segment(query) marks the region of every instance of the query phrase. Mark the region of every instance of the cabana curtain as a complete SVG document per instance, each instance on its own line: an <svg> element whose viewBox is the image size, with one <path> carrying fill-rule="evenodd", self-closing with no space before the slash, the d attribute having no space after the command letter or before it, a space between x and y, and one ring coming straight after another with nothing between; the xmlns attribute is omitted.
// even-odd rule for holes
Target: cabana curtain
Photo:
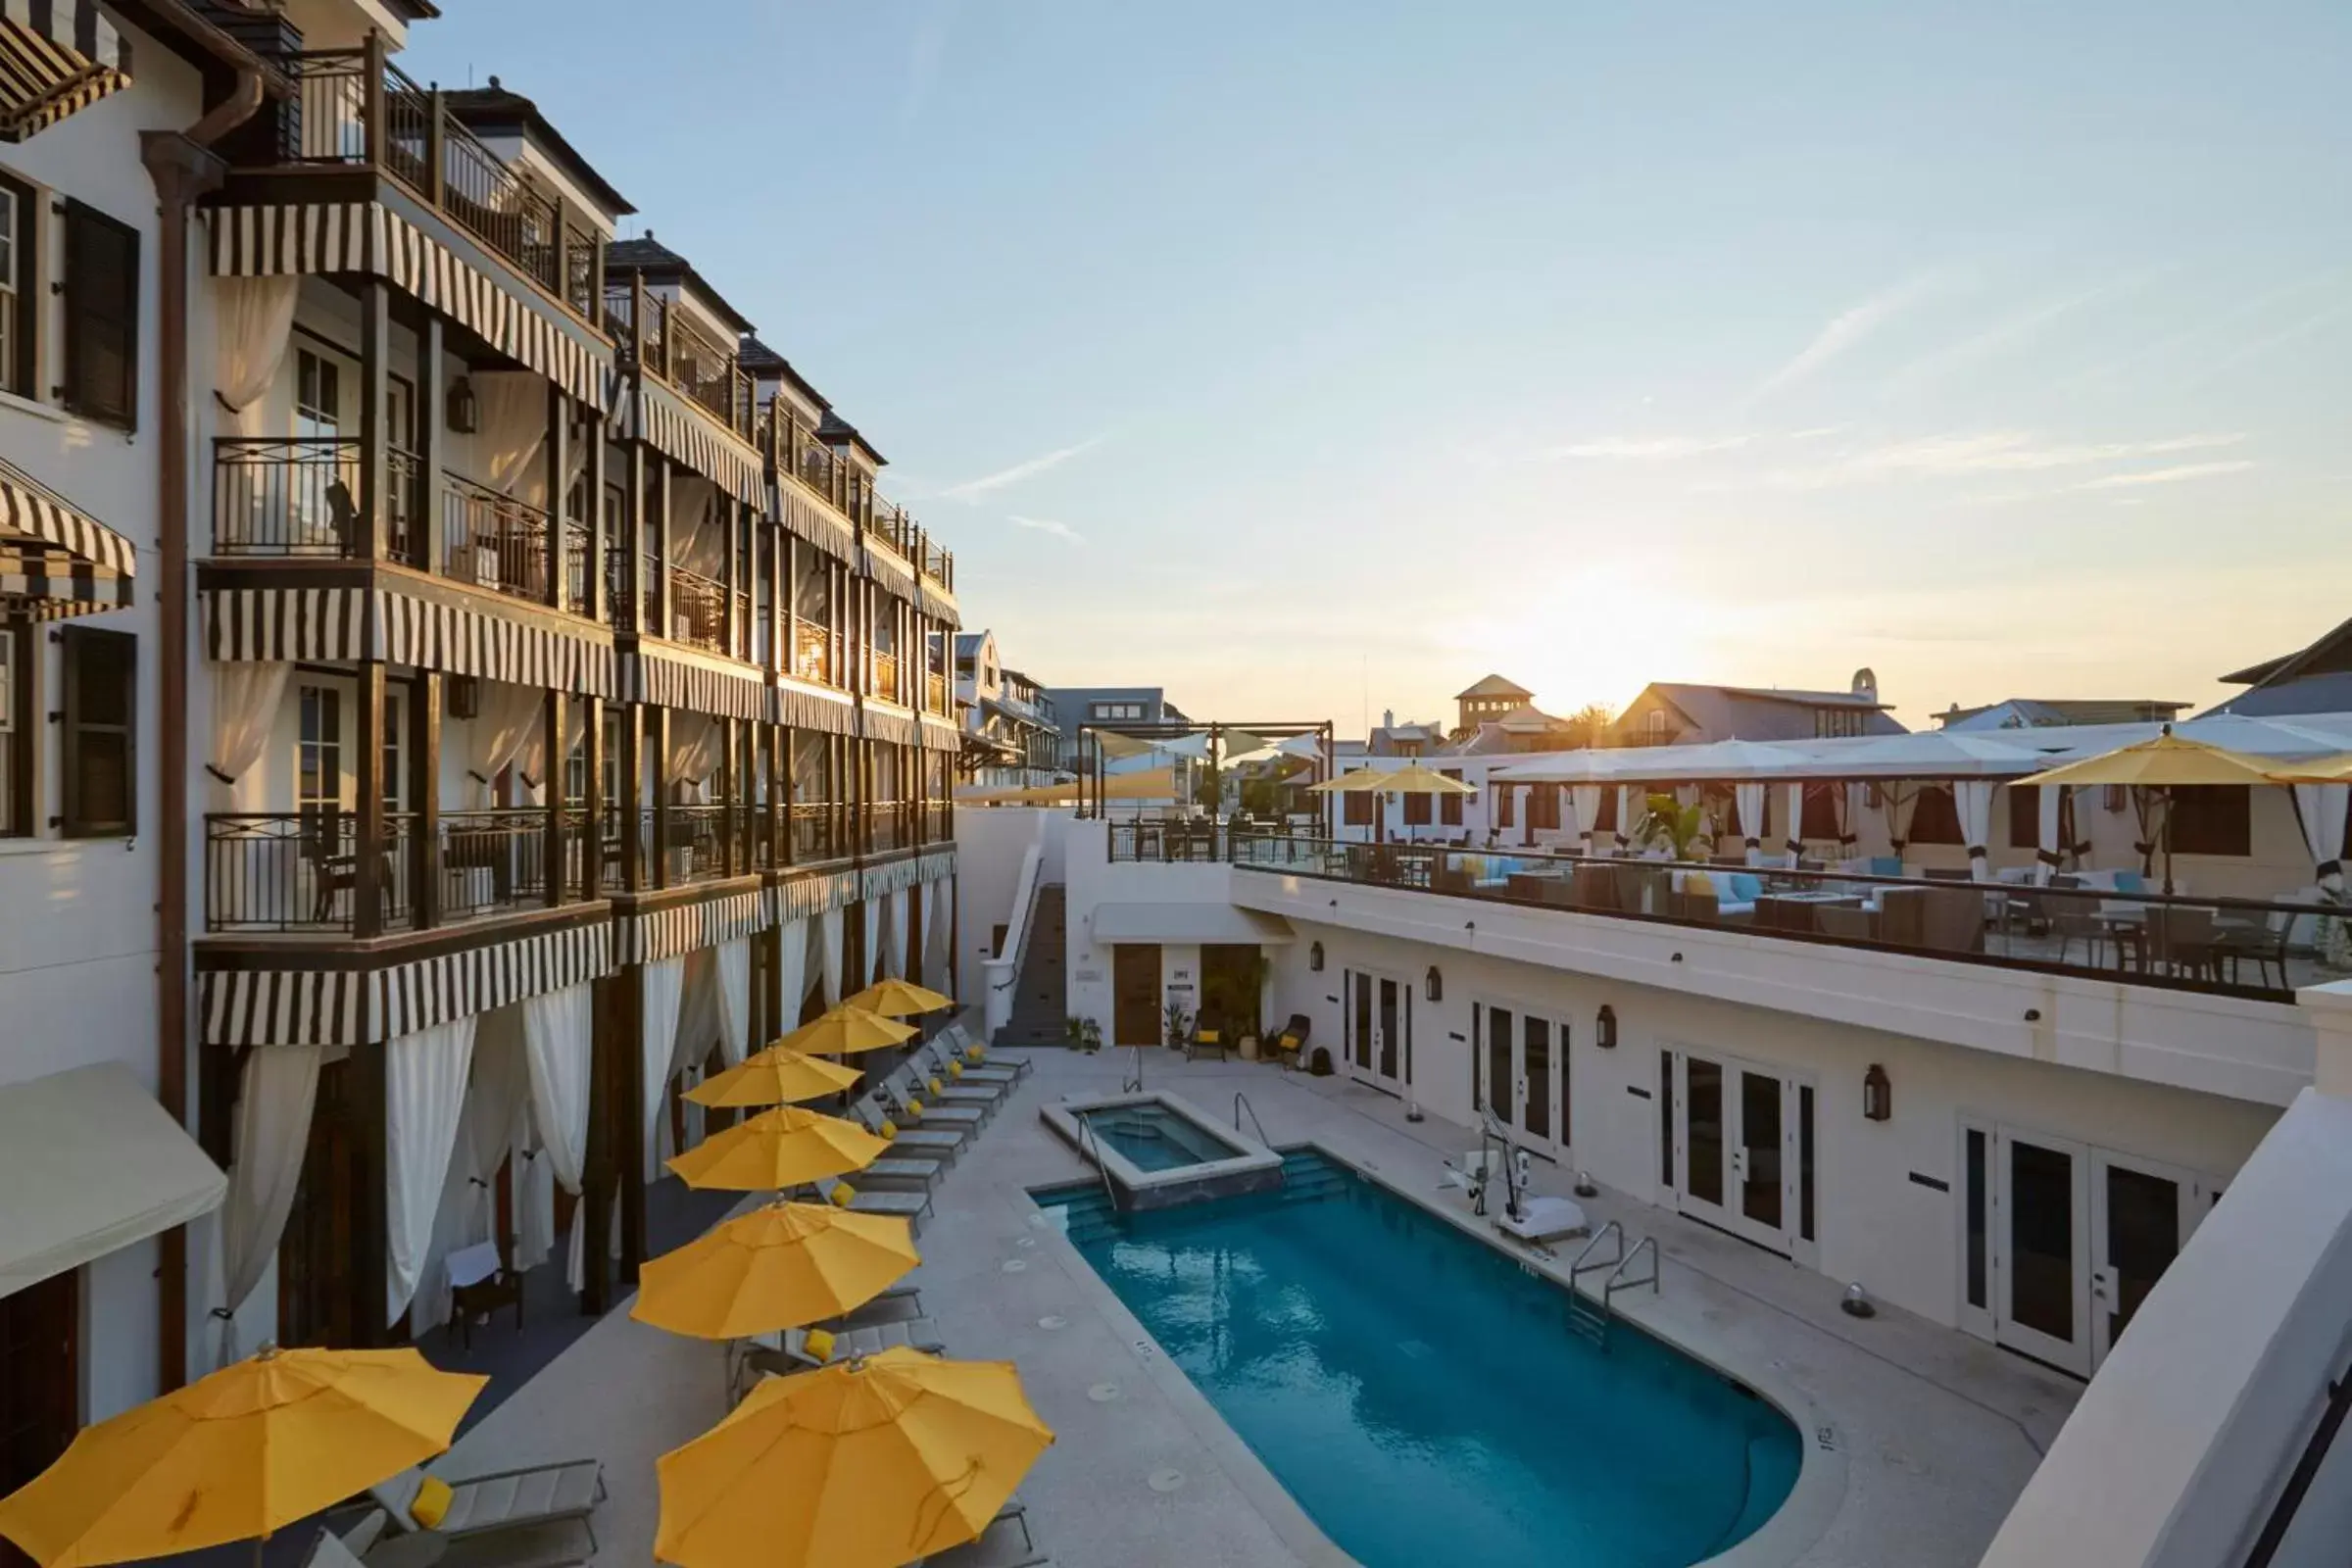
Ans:
<svg viewBox="0 0 2352 1568"><path fill-rule="evenodd" d="M1802 857L1803 845L1804 803L1807 786L1801 782L1792 782L1785 785L1785 848L1788 869L1796 868Z"/></svg>
<svg viewBox="0 0 2352 1568"><path fill-rule="evenodd" d="M222 1304L215 1312L222 1321L221 1365L239 1358L233 1314L245 1303L277 1251L301 1176L324 1048L314 1044L250 1047L243 1066L234 1132L233 1157L221 1223L223 1274Z"/></svg>
<svg viewBox="0 0 2352 1568"><path fill-rule="evenodd" d="M386 1164L388 1258L386 1323L397 1322L418 1287L439 1202L458 1136L479 1014L455 1020L386 1042Z"/></svg>
<svg viewBox="0 0 2352 1568"><path fill-rule="evenodd" d="M725 1065L732 1067L747 1058L750 1030L750 939L738 938L718 945L715 951L716 981L720 1007L720 1047Z"/></svg>
<svg viewBox="0 0 2352 1568"><path fill-rule="evenodd" d="M1762 838L1766 829L1767 802L1767 787L1762 781L1739 781L1733 786L1746 860L1751 865L1760 863L1762 857Z"/></svg>
<svg viewBox="0 0 2352 1568"><path fill-rule="evenodd" d="M205 768L229 806L237 804L239 783L267 750L292 665L288 662L217 662L213 663L212 756Z"/></svg>
<svg viewBox="0 0 2352 1568"><path fill-rule="evenodd" d="M797 1026L808 988L808 961L811 922L806 917L785 922L779 932L779 993L781 997L783 1033Z"/></svg>
<svg viewBox="0 0 2352 1568"><path fill-rule="evenodd" d="M644 1180L651 1182L660 1175L658 1135L664 1088L669 1080L680 1016L686 958L675 956L642 965L642 1039Z"/></svg>
<svg viewBox="0 0 2352 1568"><path fill-rule="evenodd" d="M889 894L884 902L883 958L887 976L905 979L906 972L908 927L909 890L900 889Z"/></svg>
<svg viewBox="0 0 2352 1568"><path fill-rule="evenodd" d="M2302 832L2315 866L2315 881L2330 899L2341 900L2345 887L2341 864L2348 797L2352 797L2352 786L2337 784L2300 784L2293 786L2293 800Z"/></svg>
<svg viewBox="0 0 2352 1568"><path fill-rule="evenodd" d="M236 433L248 437L263 436L268 410L264 401L278 376L289 343L300 282L298 274L217 278L213 280L217 335L215 383L216 397L229 411Z"/></svg>
<svg viewBox="0 0 2352 1568"><path fill-rule="evenodd" d="M592 986L583 983L526 999L520 1004L532 1120L557 1186L576 1197L581 1193L591 1096L593 1006ZM575 1292L584 1285L583 1224L576 1210L567 1243L566 1280Z"/></svg>
<svg viewBox="0 0 2352 1568"><path fill-rule="evenodd" d="M844 942L847 912L839 906L824 911L817 919L817 940L823 1004L829 1008L839 1004L843 996Z"/></svg>
<svg viewBox="0 0 2352 1568"><path fill-rule="evenodd" d="M1991 779L1955 779L1949 784L1974 881L1990 881L1988 837L1990 829L1991 802L1995 784Z"/></svg>
<svg viewBox="0 0 2352 1568"><path fill-rule="evenodd" d="M1640 825L1646 810L1644 794L1641 787L1636 785L1619 785L1618 790L1618 826L1616 835L1621 849L1634 849Z"/></svg>
<svg viewBox="0 0 2352 1568"><path fill-rule="evenodd" d="M1596 825L1602 799L1602 787L1594 784L1572 785L1568 791L1575 819L1575 826L1586 855L1590 856L1595 853Z"/></svg>

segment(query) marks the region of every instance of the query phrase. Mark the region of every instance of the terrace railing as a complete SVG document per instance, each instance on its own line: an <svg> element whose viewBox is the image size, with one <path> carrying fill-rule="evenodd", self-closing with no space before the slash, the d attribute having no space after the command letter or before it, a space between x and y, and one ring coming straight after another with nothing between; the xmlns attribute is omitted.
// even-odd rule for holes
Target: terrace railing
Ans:
<svg viewBox="0 0 2352 1568"><path fill-rule="evenodd" d="M439 910L444 922L465 920L547 904L546 850L547 812L535 807L444 811L440 817L440 860Z"/></svg>
<svg viewBox="0 0 2352 1568"><path fill-rule="evenodd" d="M649 290L640 276L606 285L603 306L605 329L634 355L639 367L670 383L748 443L756 436L756 382L741 367L736 349L716 339L662 296Z"/></svg>
<svg viewBox="0 0 2352 1568"><path fill-rule="evenodd" d="M669 639L716 653L729 653L726 621L727 592L718 581L673 564L668 573L670 608Z"/></svg>
<svg viewBox="0 0 2352 1568"><path fill-rule="evenodd" d="M948 701L948 687L945 675L937 671L927 671L925 678L925 698L924 710L938 714L953 715Z"/></svg>
<svg viewBox="0 0 2352 1568"><path fill-rule="evenodd" d="M361 551L361 441L346 437L263 438L223 437L215 442L214 553L222 556L355 558ZM416 564L419 536L418 459L396 447L387 453L390 514L386 520L385 547L391 559Z"/></svg>
<svg viewBox="0 0 2352 1568"><path fill-rule="evenodd" d="M547 602L549 517L544 511L456 474L444 476L444 573L452 578L537 603Z"/></svg>
<svg viewBox="0 0 2352 1568"><path fill-rule="evenodd" d="M893 651L876 648L869 650L870 694L889 702L899 702L901 696L899 656Z"/></svg>
<svg viewBox="0 0 2352 1568"><path fill-rule="evenodd" d="M1173 863L1214 861L1226 858L1226 837L1218 823L1208 819L1174 818L1161 820L1138 818L1107 821L1109 858L1113 861Z"/></svg>
<svg viewBox="0 0 2352 1568"><path fill-rule="evenodd" d="M354 812L325 809L269 813L209 813L205 820L205 930L210 933L352 933L355 925L361 844L358 819ZM406 930L415 924L413 882L415 817L408 813L386 813L383 842L375 846L379 930Z"/></svg>
<svg viewBox="0 0 2352 1568"><path fill-rule="evenodd" d="M803 680L829 685L839 685L833 654L834 634L824 625L795 617L792 627L793 640L790 673Z"/></svg>
<svg viewBox="0 0 2352 1568"><path fill-rule="evenodd" d="M812 863L840 858L847 853L840 829L841 808L834 803L794 801L787 808L787 826L790 859L797 864Z"/></svg>
<svg viewBox="0 0 2352 1568"><path fill-rule="evenodd" d="M2352 917L2352 906L2086 888L2062 875L2046 886L1953 877L1893 877L1826 870L1366 843L1233 832L1227 854L1237 868L1681 926L1729 928L1791 941L1897 951L1932 957L2285 1002L2299 986L2345 976L2322 956L2342 950L2328 926ZM1112 822L1114 858L1123 826L1140 833L1155 824Z"/></svg>

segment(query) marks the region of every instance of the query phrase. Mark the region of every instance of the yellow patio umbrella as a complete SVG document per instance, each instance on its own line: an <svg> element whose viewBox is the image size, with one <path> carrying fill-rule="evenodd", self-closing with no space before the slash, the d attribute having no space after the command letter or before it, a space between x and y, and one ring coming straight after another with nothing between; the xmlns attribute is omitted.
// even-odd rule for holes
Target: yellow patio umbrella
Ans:
<svg viewBox="0 0 2352 1568"><path fill-rule="evenodd" d="M1357 769L1310 787L1312 793L1353 793L1449 796L1475 796L1478 792L1476 787L1417 764L1398 769L1386 771L1368 768Z"/></svg>
<svg viewBox="0 0 2352 1568"><path fill-rule="evenodd" d="M888 1143L849 1121L816 1113L794 1105L781 1105L715 1134L664 1163L692 1188L742 1191L781 1190L864 1168L887 1150Z"/></svg>
<svg viewBox="0 0 2352 1568"><path fill-rule="evenodd" d="M858 1069L814 1057L779 1044L765 1049L686 1091L685 1098L697 1103L717 1107L746 1107L775 1105L821 1099L847 1091L863 1076Z"/></svg>
<svg viewBox="0 0 2352 1568"><path fill-rule="evenodd" d="M884 979L846 1000L845 1005L858 1006L875 1013L891 1017L906 1017L953 1007L955 1003L953 998L906 980L894 977Z"/></svg>
<svg viewBox="0 0 2352 1568"><path fill-rule="evenodd" d="M854 1212L823 1204L778 1202L727 1221L680 1249L645 1262L632 1317L673 1332L707 1340L729 1340L805 1326L850 1311L871 1299L919 1264L908 1219Z"/></svg>
<svg viewBox="0 0 2352 1568"><path fill-rule="evenodd" d="M774 1045L806 1054L832 1055L852 1054L895 1046L914 1037L918 1031L895 1020L849 1003L839 1004L814 1021L791 1032Z"/></svg>
<svg viewBox="0 0 2352 1568"><path fill-rule="evenodd" d="M2271 782L2282 784L2313 783L2352 783L2352 752L2304 761L2275 764L2270 773Z"/></svg>
<svg viewBox="0 0 2352 1568"><path fill-rule="evenodd" d="M2169 723L2153 738L2013 781L2018 785L2040 787L2127 786L2140 792L2156 792L2166 804L2159 834L2164 856L2164 892L2172 893L2171 791L2180 787L2277 784L2272 761L2175 735ZM2143 803L2139 808L2142 834L2146 832L2147 813Z"/></svg>
<svg viewBox="0 0 2352 1568"><path fill-rule="evenodd" d="M893 1568L977 1538L986 1529L1054 1436L1030 1406L1011 1363L950 1361L897 1348L870 1357L762 1382L718 1427L657 1460L662 1506L654 1556L677 1568Z"/></svg>
<svg viewBox="0 0 2352 1568"><path fill-rule="evenodd" d="M260 1539L444 1450L487 1377L436 1371L415 1350L267 1349L79 1433L55 1464L0 1503L0 1532L45 1568L65 1568L166 1555L250 1539Z"/></svg>

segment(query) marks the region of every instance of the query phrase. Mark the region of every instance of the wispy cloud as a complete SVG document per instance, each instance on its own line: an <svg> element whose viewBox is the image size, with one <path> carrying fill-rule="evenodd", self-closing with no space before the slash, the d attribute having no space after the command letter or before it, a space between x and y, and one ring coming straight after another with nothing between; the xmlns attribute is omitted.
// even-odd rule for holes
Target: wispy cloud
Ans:
<svg viewBox="0 0 2352 1568"><path fill-rule="evenodd" d="M1552 455L1562 458L1584 460L1650 461L1686 458L1745 447L1752 438L1746 435L1724 437L1674 436L1650 438L1597 438L1552 449Z"/></svg>
<svg viewBox="0 0 2352 1568"><path fill-rule="evenodd" d="M2252 321L2278 307L2343 281L2345 274L2339 270L2328 270L2302 276L2240 300L2203 321L2133 348L2121 355L2089 367L2055 382L2051 390L2065 390L2089 382L2111 379L2124 371L2163 358L2177 351L2226 337L2239 323Z"/></svg>
<svg viewBox="0 0 2352 1568"><path fill-rule="evenodd" d="M1762 397L1796 384L1860 344L1891 320L1950 285L1950 273L1938 270L1922 274L1876 294L1838 315L1798 353L1758 385L1755 396Z"/></svg>
<svg viewBox="0 0 2352 1568"><path fill-rule="evenodd" d="M2177 466L2150 470L2104 475L2074 486L2078 491L2098 491L2177 483L2247 470L2256 466L2256 463L2240 460Z"/></svg>
<svg viewBox="0 0 2352 1568"><path fill-rule="evenodd" d="M1065 523L1055 520L1032 517L1018 514L1008 514L1007 520L1019 527L1047 534L1071 544L1083 546L1085 542L1084 538Z"/></svg>
<svg viewBox="0 0 2352 1568"><path fill-rule="evenodd" d="M1046 453L985 475L947 487L936 494L949 499L970 502L1019 483L1054 468L1088 451L1100 443L1101 438L1097 437L1077 444Z"/></svg>
<svg viewBox="0 0 2352 1568"><path fill-rule="evenodd" d="M2093 443L2051 443L2023 430L1942 434L1883 443L1848 454L1833 464L1767 474L1764 482L1776 488L1806 490L1918 477L1966 477L1985 474L2034 472L2127 461L2151 456L2230 446L2245 440L2243 433L2193 434L2143 441Z"/></svg>
<svg viewBox="0 0 2352 1568"><path fill-rule="evenodd" d="M2012 315L1976 333L1916 359L1889 378L1890 389L1917 388L1941 379L1971 367L2031 344L2045 326L2110 292L2105 284Z"/></svg>
<svg viewBox="0 0 2352 1568"><path fill-rule="evenodd" d="M2251 359L2314 334L2324 327L2352 313L2352 302L2343 302L2304 317L2286 327L2241 344L2209 365L2200 372L2181 383L2180 390L2189 390Z"/></svg>

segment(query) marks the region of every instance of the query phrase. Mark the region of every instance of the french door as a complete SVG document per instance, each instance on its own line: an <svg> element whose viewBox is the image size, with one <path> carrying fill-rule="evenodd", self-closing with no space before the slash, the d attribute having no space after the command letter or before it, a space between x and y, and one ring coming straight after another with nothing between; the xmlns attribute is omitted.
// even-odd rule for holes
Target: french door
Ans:
<svg viewBox="0 0 2352 1568"><path fill-rule="evenodd" d="M1785 1255L1809 1260L1816 1242L1816 1197L1814 1086L1785 1071L1711 1052L1676 1052L1674 1067L1675 1200L1679 1211Z"/></svg>
<svg viewBox="0 0 2352 1568"><path fill-rule="evenodd" d="M1348 969L1345 974L1345 1054L1350 1076L1394 1094L1404 1095L1412 1082L1411 1024L1411 990L1407 983L1395 977Z"/></svg>
<svg viewBox="0 0 2352 1568"><path fill-rule="evenodd" d="M1570 1142L1569 1032L1565 1022L1511 1006L1485 1004L1476 1009L1480 1102L1535 1152L1563 1156Z"/></svg>
<svg viewBox="0 0 2352 1568"><path fill-rule="evenodd" d="M1966 1119L1962 1125L1964 1205L1961 1323L1970 1331L2063 1370L2088 1377L2102 1362L2220 1193L2219 1181L2179 1167L2034 1132Z"/></svg>

